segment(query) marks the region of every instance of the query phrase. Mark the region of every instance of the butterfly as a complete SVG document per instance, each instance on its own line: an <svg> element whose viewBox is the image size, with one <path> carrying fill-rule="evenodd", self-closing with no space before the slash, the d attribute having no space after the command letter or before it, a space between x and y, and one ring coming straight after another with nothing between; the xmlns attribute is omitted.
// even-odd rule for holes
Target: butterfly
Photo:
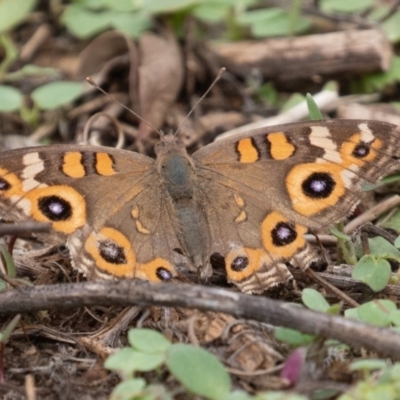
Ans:
<svg viewBox="0 0 400 400"><path fill-rule="evenodd" d="M210 144L189 155L177 136L172 134L162 135L155 149L156 159L135 152L105 147L77 145L58 145L11 150L0 153L0 219L10 221L35 221L51 223L51 233L37 235L43 241L67 244L73 265L90 279L138 278L153 281L167 281L178 275L178 265L196 271L203 280L212 274L211 256L217 254L224 259L228 281L238 286L243 292L258 293L292 278L286 263L305 269L320 256L306 241L304 235L309 229L316 230L339 221L351 212L360 200L361 183L376 183L382 176L399 167L400 149L400 134L396 126L384 122L360 120L327 120L302 122L258 129Z"/></svg>

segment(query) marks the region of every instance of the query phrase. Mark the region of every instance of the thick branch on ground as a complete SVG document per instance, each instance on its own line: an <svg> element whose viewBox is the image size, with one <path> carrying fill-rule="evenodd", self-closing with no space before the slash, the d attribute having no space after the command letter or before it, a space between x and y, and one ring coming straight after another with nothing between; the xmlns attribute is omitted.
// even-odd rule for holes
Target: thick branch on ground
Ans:
<svg viewBox="0 0 400 400"><path fill-rule="evenodd" d="M236 317L254 320L278 326L282 326L296 329L309 333L337 339L345 343L355 346L364 346L384 356L400 360L400 335L394 331L374 327L351 319L319 313L288 303L272 300L264 297L247 295L227 290L187 284L152 284L148 282L127 280L111 282L103 281L31 287L0 292L0 314L17 313L23 313L49 309L62 309L96 305L117 305L126 306L131 305L176 307L193 308L226 313Z"/></svg>
<svg viewBox="0 0 400 400"><path fill-rule="evenodd" d="M341 73L357 74L367 72L388 70L392 54L391 45L383 32L377 29L369 29L367 30L352 30L323 34L253 41L217 44L213 46L214 51L222 58L221 65L227 66L228 71L241 74L255 68L261 71L265 77L281 81L307 79L322 75L335 75Z"/></svg>

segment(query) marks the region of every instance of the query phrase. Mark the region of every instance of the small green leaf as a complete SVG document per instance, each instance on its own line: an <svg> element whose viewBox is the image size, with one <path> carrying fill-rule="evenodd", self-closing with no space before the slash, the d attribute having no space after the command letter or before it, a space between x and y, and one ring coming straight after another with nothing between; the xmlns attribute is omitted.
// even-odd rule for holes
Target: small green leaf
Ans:
<svg viewBox="0 0 400 400"><path fill-rule="evenodd" d="M197 6L193 9L192 14L198 19L207 23L215 23L223 21L228 17L231 8L228 4L211 3L206 4L201 4Z"/></svg>
<svg viewBox="0 0 400 400"><path fill-rule="evenodd" d="M390 213L379 220L379 226L385 228L394 229L392 230L400 231L400 209L397 209L394 213ZM399 249L400 247L400 237L395 241L394 246Z"/></svg>
<svg viewBox="0 0 400 400"><path fill-rule="evenodd" d="M256 396L254 400L308 400L311 398L309 397L305 397L305 396L293 393L290 393L282 391L270 391L262 393L261 393Z"/></svg>
<svg viewBox="0 0 400 400"><path fill-rule="evenodd" d="M28 64L13 72L8 72L5 76L8 81L17 81L23 79L27 77L38 76L43 76L47 78L59 77L61 74L60 70L56 69L57 68L43 67L37 66L33 64Z"/></svg>
<svg viewBox="0 0 400 400"><path fill-rule="evenodd" d="M146 11L152 14L156 14L161 13L161 14L182 11L188 9L193 6L199 3L199 0L165 0L161 1L157 0L148 0L140 2L141 7ZM139 2L136 0L134 4Z"/></svg>
<svg viewBox="0 0 400 400"><path fill-rule="evenodd" d="M361 320L376 326L383 327L389 326L391 322L390 314L397 309L396 304L389 300L375 300L363 304L357 308L357 312L360 319Z"/></svg>
<svg viewBox="0 0 400 400"><path fill-rule="evenodd" d="M298 19L295 27L291 27L291 21L289 15L286 13L277 18L271 21L272 20L263 21L254 23L250 27L252 34L255 38L261 38L279 36L285 36L303 33L309 29L311 25L309 19L303 17Z"/></svg>
<svg viewBox="0 0 400 400"><path fill-rule="evenodd" d="M223 399L224 400L256 400L251 395L243 391L235 391L227 394Z"/></svg>
<svg viewBox="0 0 400 400"><path fill-rule="evenodd" d="M369 93L376 91L380 91L387 86L400 81L400 56L392 56L391 63L388 71L364 74L361 80L361 86L360 90Z"/></svg>
<svg viewBox="0 0 400 400"><path fill-rule="evenodd" d="M390 370L390 371L392 378L398 381L398 377L400 376L400 363L398 362L394 364Z"/></svg>
<svg viewBox="0 0 400 400"><path fill-rule="evenodd" d="M165 358L164 354L146 354L135 350L131 348L124 348L108 357L105 362L104 367L111 370L116 370L121 371L128 375L135 371L142 371L144 372L153 370L158 367L164 362Z"/></svg>
<svg viewBox="0 0 400 400"><path fill-rule="evenodd" d="M66 26L70 33L81 39L87 39L108 29L111 27L111 21L114 15L114 11L98 12L87 11L83 6L76 4L70 5L62 15L60 20Z"/></svg>
<svg viewBox="0 0 400 400"><path fill-rule="evenodd" d="M113 0L103 0L104 6L115 11L117 11L121 13L128 13L132 11L135 11L137 8L132 0L117 0L119 1Z"/></svg>
<svg viewBox="0 0 400 400"><path fill-rule="evenodd" d="M220 400L230 392L231 385L229 376L224 367L214 355L201 348L183 344L178 344L171 346L167 354L167 365L173 375L192 393L214 400Z"/></svg>
<svg viewBox="0 0 400 400"><path fill-rule="evenodd" d="M9 112L16 111L20 109L23 103L23 97L20 91L10 86L0 85L0 112Z"/></svg>
<svg viewBox="0 0 400 400"><path fill-rule="evenodd" d="M37 88L31 93L31 97L34 102L36 106L43 110L50 110L58 108L66 105L71 103L82 95L84 88L83 84L78 82L73 82L62 81L58 82L54 82L46 84Z"/></svg>
<svg viewBox="0 0 400 400"><path fill-rule="evenodd" d="M104 8L107 8L108 4L107 5L107 0L79 0L77 1L72 2L75 3L79 3L86 7L87 8L93 10L100 10Z"/></svg>
<svg viewBox="0 0 400 400"><path fill-rule="evenodd" d="M378 236L373 238L369 238L368 241L369 246L371 255L373 255L377 257L381 257L387 259L392 259L397 262L400 262L400 250L399 250L389 242L382 237Z"/></svg>
<svg viewBox="0 0 400 400"><path fill-rule="evenodd" d="M339 86L337 81L331 80L333 81L329 81L323 85L323 91L329 91L337 93L339 89L338 90L338 86Z"/></svg>
<svg viewBox="0 0 400 400"><path fill-rule="evenodd" d="M257 95L262 101L271 105L277 105L278 99L278 92L270 82L266 82L268 83L263 84L257 88L256 93Z"/></svg>
<svg viewBox="0 0 400 400"><path fill-rule="evenodd" d="M388 38L390 42L398 42L400 39L400 11L396 11L392 16L381 23L380 24L380 28L384 31Z"/></svg>
<svg viewBox="0 0 400 400"><path fill-rule="evenodd" d="M360 320L360 317L358 315L358 309L356 308L349 308L344 311L344 316L347 318L351 318L356 320Z"/></svg>
<svg viewBox="0 0 400 400"><path fill-rule="evenodd" d="M283 112L289 110L294 107L303 102L305 99L304 95L300 93L293 93L289 98L283 105L281 108L281 112Z"/></svg>
<svg viewBox="0 0 400 400"><path fill-rule="evenodd" d="M400 180L400 174L398 173L393 173L395 174L391 174L382 179L382 181L386 184L398 183ZM390 104L396 107L398 112L399 110L400 112L400 101L399 103L391 102ZM397 103L397 107L396 105Z"/></svg>
<svg viewBox="0 0 400 400"><path fill-rule="evenodd" d="M314 335L305 334L299 331L288 328L280 327L276 329L274 334L276 339L294 346L303 346L312 343L315 338Z"/></svg>
<svg viewBox="0 0 400 400"><path fill-rule="evenodd" d="M390 7L386 5L380 4L379 7L373 9L369 11L368 16L368 20L370 20L379 23L385 19L389 14L391 12L391 8Z"/></svg>
<svg viewBox="0 0 400 400"><path fill-rule="evenodd" d="M348 370L352 371L369 370L369 371L374 370L383 369L387 367L387 362L381 359L366 359L362 360L359 360L351 363Z"/></svg>
<svg viewBox="0 0 400 400"><path fill-rule="evenodd" d="M136 379L131 379L124 381L120 383L115 387L111 393L109 400L131 400L135 398L139 395L142 394L143 390L146 386L146 381L141 378L134 378Z"/></svg>
<svg viewBox="0 0 400 400"><path fill-rule="evenodd" d="M18 314L9 322L5 328L1 333L1 337L0 340L2 343L6 342L13 331L19 322L21 318L21 316L22 315Z"/></svg>
<svg viewBox="0 0 400 400"><path fill-rule="evenodd" d="M398 327L400 327L400 310L396 310L398 309L391 311L389 315L390 321L393 324Z"/></svg>
<svg viewBox="0 0 400 400"><path fill-rule="evenodd" d="M6 265L7 275L11 278L15 278L16 276L16 270L14 261L11 254L10 253L7 248L3 248L2 250L1 248L1 253L5 261Z"/></svg>
<svg viewBox="0 0 400 400"><path fill-rule="evenodd" d="M314 311L327 312L327 311L330 307L329 303L326 300L319 292L315 290L310 288L307 288L302 291L302 300L305 306Z"/></svg>
<svg viewBox="0 0 400 400"><path fill-rule="evenodd" d="M237 23L250 26L253 36L258 37L283 36L291 34L304 32L311 26L310 21L306 18L300 17L293 21L288 12L278 7L269 7L271 8L253 10L241 13L237 17Z"/></svg>
<svg viewBox="0 0 400 400"><path fill-rule="evenodd" d="M327 313L331 315L337 315L339 314L342 307L341 303L337 303L332 305L326 310L326 314Z"/></svg>
<svg viewBox="0 0 400 400"><path fill-rule="evenodd" d="M288 14L285 11L278 7L269 7L271 8L253 10L241 13L237 17L237 23L244 25L250 25L259 22L264 22L268 20L274 20L282 15Z"/></svg>
<svg viewBox="0 0 400 400"><path fill-rule="evenodd" d="M128 339L131 346L141 352L151 354L158 353L162 353L166 351L171 347L171 343L165 336L158 332L154 330L150 329L131 329L128 334Z"/></svg>
<svg viewBox="0 0 400 400"><path fill-rule="evenodd" d="M360 13L370 7L374 4L376 0L350 0L352 1L346 0L321 0L320 5L321 10L328 12L356 13Z"/></svg>
<svg viewBox="0 0 400 400"><path fill-rule="evenodd" d="M306 100L309 112L310 118L312 120L322 120L324 119L322 114L310 93L307 93L306 96Z"/></svg>
<svg viewBox="0 0 400 400"><path fill-rule="evenodd" d="M29 14L35 5L37 0L0 0L0 32L7 32L23 21Z"/></svg>
<svg viewBox="0 0 400 400"><path fill-rule="evenodd" d="M110 24L116 29L128 35L132 38L137 38L147 29L151 27L151 20L146 14L137 12L139 13L117 13L113 14L110 18Z"/></svg>
<svg viewBox="0 0 400 400"><path fill-rule="evenodd" d="M387 285L389 281L391 274L391 269L390 265L388 261L380 258L378 259L370 255L365 255L357 262L353 270L352 275L353 279L359 280L369 286L373 291L377 292L383 290Z"/></svg>

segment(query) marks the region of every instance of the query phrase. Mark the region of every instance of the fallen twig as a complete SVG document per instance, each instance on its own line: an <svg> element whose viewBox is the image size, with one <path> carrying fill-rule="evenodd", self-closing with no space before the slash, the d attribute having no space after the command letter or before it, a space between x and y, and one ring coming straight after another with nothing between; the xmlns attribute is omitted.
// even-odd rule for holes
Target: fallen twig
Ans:
<svg viewBox="0 0 400 400"><path fill-rule="evenodd" d="M105 306L114 305L126 306L130 305L149 306L182 307L227 313L236 317L254 320L274 325L297 329L304 332L332 338L357 347L363 346L380 354L400 361L400 334L388 329L379 328L354 320L312 311L299 306L258 296L252 296L225 289L214 288L198 285L169 283L157 284L142 281L128 280L102 281L51 285L9 290L0 293L0 314L23 313L49 309L67 309L86 306L101 305Z"/></svg>

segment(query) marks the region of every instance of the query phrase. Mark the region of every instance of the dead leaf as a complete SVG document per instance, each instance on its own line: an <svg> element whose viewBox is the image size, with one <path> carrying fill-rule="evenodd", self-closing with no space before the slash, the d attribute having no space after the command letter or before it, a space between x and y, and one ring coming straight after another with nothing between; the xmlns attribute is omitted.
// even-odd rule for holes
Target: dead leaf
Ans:
<svg viewBox="0 0 400 400"><path fill-rule="evenodd" d="M149 33L142 35L139 41L139 52L134 42L126 35L116 32L106 32L95 39L82 51L77 76L80 80L96 74L96 83L101 84L110 69L115 66L116 60L126 55L130 62L129 81L129 93L132 109L142 118L157 129L164 123L166 113L176 99L182 87L184 74L183 58L178 45L172 34L164 36ZM153 130L145 123L140 121L138 137L144 138Z"/></svg>
<svg viewBox="0 0 400 400"><path fill-rule="evenodd" d="M139 72L139 94L140 116L152 125L157 129L163 124L167 111L175 101L182 87L184 75L183 59L178 45L173 36L164 37L153 34L145 34L140 37L139 44L140 61ZM139 126L139 137L142 138L146 137L152 129L142 121Z"/></svg>
<svg viewBox="0 0 400 400"><path fill-rule="evenodd" d="M129 50L136 53L135 43L125 35L121 33L113 31L109 31L98 36L82 51L80 55L79 66L76 75L77 79L83 79L89 76L99 73L101 70L106 69L108 63L116 57L126 54ZM136 54L130 59L137 60Z"/></svg>

